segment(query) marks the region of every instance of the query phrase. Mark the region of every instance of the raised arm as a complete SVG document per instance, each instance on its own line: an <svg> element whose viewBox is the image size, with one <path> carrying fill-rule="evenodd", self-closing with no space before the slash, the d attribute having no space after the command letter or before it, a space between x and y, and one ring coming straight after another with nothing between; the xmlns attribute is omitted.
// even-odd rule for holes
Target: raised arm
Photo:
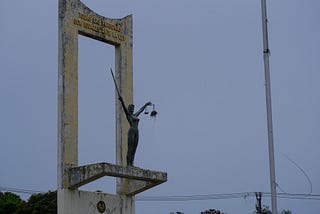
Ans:
<svg viewBox="0 0 320 214"><path fill-rule="evenodd" d="M118 96L120 97L118 98L126 115L128 118L129 113L127 108L123 100L122 96Z"/></svg>
<svg viewBox="0 0 320 214"><path fill-rule="evenodd" d="M150 102L148 102L138 110L135 114L135 116L139 116L144 110L147 106L151 106L153 104Z"/></svg>

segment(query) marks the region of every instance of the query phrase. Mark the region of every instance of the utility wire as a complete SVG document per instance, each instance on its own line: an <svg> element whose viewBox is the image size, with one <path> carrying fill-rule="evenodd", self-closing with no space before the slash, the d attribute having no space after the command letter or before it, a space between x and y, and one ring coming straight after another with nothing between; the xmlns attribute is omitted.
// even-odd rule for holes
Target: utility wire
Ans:
<svg viewBox="0 0 320 214"><path fill-rule="evenodd" d="M24 189L13 188L0 186L0 191L3 192L5 191L8 192L22 193L29 194L34 194L43 193L43 191L34 190Z"/></svg>
<svg viewBox="0 0 320 214"><path fill-rule="evenodd" d="M312 186L312 182L308 175L303 168L298 165L295 161L290 158L285 154L281 152L282 155L289 161L297 168L301 171L306 178L309 184L310 190L309 194L311 194L313 190Z"/></svg>
<svg viewBox="0 0 320 214"><path fill-rule="evenodd" d="M166 202L173 201L186 201L207 200L214 200L233 199L242 198L246 199L248 197L255 197L255 192L243 192L241 193L217 194L200 195L178 196L137 196L136 199L138 201L168 201ZM279 193L277 195L279 198L294 199L318 200L320 200L320 194L303 194L283 193ZM265 192L264 191L263 196L270 197L271 197L271 193Z"/></svg>
<svg viewBox="0 0 320 214"><path fill-rule="evenodd" d="M253 197L255 193L253 192L244 192L242 193L238 193L218 194L213 194L199 195L195 195L175 196L137 196L136 199L138 201L187 201L206 200L212 200L229 199L244 198L249 197Z"/></svg>
<svg viewBox="0 0 320 214"><path fill-rule="evenodd" d="M279 198L297 199L301 199L316 200L320 200L320 194L305 194L289 193L279 193L277 194ZM270 197L270 193L264 193L265 196Z"/></svg>
<svg viewBox="0 0 320 214"><path fill-rule="evenodd" d="M135 201L146 201L144 202L153 201L164 201L168 202L183 201L188 201L211 200L218 200L235 199L244 198L242 199L250 198L255 198L255 192L240 192L238 193L234 193L214 194L192 195L184 195L162 196L137 196ZM288 193L279 193L276 195L280 198L291 199L316 200L320 200L320 194L308 194ZM0 192L11 192L29 194L35 194L44 193L45 191L27 189L15 188L0 186ZM271 197L271 192L262 192L262 196Z"/></svg>

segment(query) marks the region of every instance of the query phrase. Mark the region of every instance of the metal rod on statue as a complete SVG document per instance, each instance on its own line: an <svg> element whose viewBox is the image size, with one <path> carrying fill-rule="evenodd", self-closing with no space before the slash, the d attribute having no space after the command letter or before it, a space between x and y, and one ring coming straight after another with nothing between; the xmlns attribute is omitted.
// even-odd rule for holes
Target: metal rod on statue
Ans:
<svg viewBox="0 0 320 214"><path fill-rule="evenodd" d="M117 86L116 81L112 70L110 67L110 69L113 79L116 89L118 96L119 97L121 97L119 90Z"/></svg>
<svg viewBox="0 0 320 214"><path fill-rule="evenodd" d="M267 116L268 138L269 158L270 176L271 196L272 208L272 212L273 214L277 214L277 203L276 188L275 167L274 154L273 133L272 116L271 95L270 80L270 76L269 57L270 53L268 45L268 38L267 23L266 0L261 0L262 21L263 41L263 55L264 59L265 77L265 86L266 100Z"/></svg>

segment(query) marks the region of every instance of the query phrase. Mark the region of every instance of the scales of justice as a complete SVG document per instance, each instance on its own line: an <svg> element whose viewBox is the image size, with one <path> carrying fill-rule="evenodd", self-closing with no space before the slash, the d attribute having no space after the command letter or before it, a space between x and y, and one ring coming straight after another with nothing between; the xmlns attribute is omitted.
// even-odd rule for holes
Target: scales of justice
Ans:
<svg viewBox="0 0 320 214"><path fill-rule="evenodd" d="M97 214L101 213L112 214L135 214L135 195L162 183L167 181L167 173L144 169L133 166L134 157L139 137L138 127L139 115L147 106L152 105L149 101L134 114L134 105L125 105L133 102L132 51L133 36L131 15L120 19L110 19L97 14L86 6L79 0L59 0L59 31L58 102L58 214ZM115 46L115 73L111 72L115 84L116 114L116 163L97 163L88 165L78 166L78 34ZM92 192L79 190L78 188L104 176L116 177L116 194L112 194L100 192ZM156 111L151 111L151 116L156 116Z"/></svg>

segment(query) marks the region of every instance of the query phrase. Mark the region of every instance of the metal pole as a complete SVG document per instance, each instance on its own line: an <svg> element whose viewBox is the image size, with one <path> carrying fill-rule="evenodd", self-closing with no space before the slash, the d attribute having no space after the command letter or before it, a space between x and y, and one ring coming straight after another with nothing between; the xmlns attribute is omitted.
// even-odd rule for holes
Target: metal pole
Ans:
<svg viewBox="0 0 320 214"><path fill-rule="evenodd" d="M262 193L261 192L257 192L255 193L257 202L256 207L256 213L258 214L262 214L262 208L261 201Z"/></svg>
<svg viewBox="0 0 320 214"><path fill-rule="evenodd" d="M269 58L270 52L268 45L268 38L267 23L266 0L261 0L262 21L263 41L263 55L264 59L265 79L265 87L266 99L267 117L268 139L269 158L270 176L271 195L272 207L272 212L273 214L277 214L276 184L275 171L274 151L273 136L272 116L271 99L270 76Z"/></svg>

